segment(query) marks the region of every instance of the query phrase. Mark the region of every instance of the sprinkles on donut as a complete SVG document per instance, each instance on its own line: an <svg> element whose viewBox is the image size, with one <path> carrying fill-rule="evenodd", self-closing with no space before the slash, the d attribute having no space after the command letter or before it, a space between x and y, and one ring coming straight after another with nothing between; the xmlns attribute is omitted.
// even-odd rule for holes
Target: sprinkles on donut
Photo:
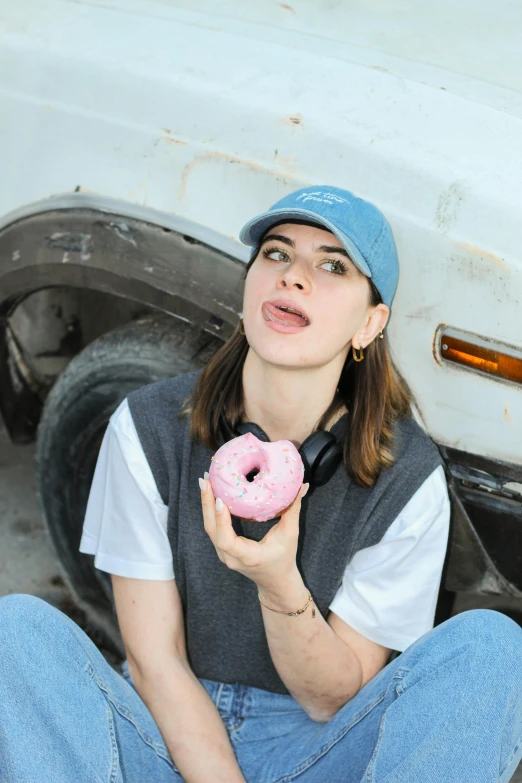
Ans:
<svg viewBox="0 0 522 783"><path fill-rule="evenodd" d="M220 497L236 517L251 521L266 521L278 516L293 502L303 482L304 467L300 454L290 441L282 440L271 443L262 441L252 434L248 433L228 442L219 448L212 459L209 471L209 478L215 497Z"/></svg>

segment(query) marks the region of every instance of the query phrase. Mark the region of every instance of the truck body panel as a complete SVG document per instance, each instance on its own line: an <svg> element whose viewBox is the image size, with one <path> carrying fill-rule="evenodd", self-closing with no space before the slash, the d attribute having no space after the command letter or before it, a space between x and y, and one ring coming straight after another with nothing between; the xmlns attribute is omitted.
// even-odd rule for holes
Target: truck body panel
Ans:
<svg viewBox="0 0 522 783"><path fill-rule="evenodd" d="M395 358L415 393L427 432L441 445L521 465L522 387L447 365L439 356L433 342L441 324L522 349L522 213L522 49L518 42L522 11L516 3L479 4L473 13L445 2L430 10L421 2L336 5L325 1L239 7L230 0L221 4L160 2L79 2L27 0L23 5L0 8L0 156L4 182L0 202L4 225L11 223L10 212L45 199L54 194L90 194L93 203L113 198L134 213L142 208L159 227L168 219L188 221L222 240L238 260L248 256L235 240L242 223L293 188L324 183L345 187L376 203L391 221L398 247L402 273L388 331ZM13 265L31 263L14 250L10 258L0 254L0 300Z"/></svg>

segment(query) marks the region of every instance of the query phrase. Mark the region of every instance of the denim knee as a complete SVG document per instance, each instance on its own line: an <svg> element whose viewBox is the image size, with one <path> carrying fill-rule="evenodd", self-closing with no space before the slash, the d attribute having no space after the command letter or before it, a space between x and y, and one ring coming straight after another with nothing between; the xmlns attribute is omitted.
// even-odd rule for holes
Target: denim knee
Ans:
<svg viewBox="0 0 522 783"><path fill-rule="evenodd" d="M13 594L0 599L0 651L6 656L9 652L13 665L18 668L34 664L39 658L56 668L62 666L71 667L84 666L87 661L96 666L105 666L105 660L102 654L84 631L65 614L50 604L34 596L23 594Z"/></svg>
<svg viewBox="0 0 522 783"><path fill-rule="evenodd" d="M460 613L453 618L459 625L462 632L478 639L483 638L520 642L522 638L522 630L519 625L506 615L498 611L487 609L474 609Z"/></svg>
<svg viewBox="0 0 522 783"><path fill-rule="evenodd" d="M32 621L34 617L46 612L46 610L51 609L50 605L41 599L35 596L27 594L17 594L16 593L0 597L0 634L10 627L19 627L19 624L24 621Z"/></svg>
<svg viewBox="0 0 522 783"><path fill-rule="evenodd" d="M482 653L490 661L506 660L511 659L522 671L522 630L519 625L510 618L497 611L485 609L477 609L464 612L453 618L454 626L453 631L456 635L458 641L466 642L471 645L476 655Z"/></svg>
<svg viewBox="0 0 522 783"><path fill-rule="evenodd" d="M417 671L417 676L421 676L432 668L459 657L468 661L469 667L473 664L479 664L480 670L490 674L492 681L504 671L510 671L513 677L512 684L519 681L522 693L522 629L510 618L499 612L486 609L476 609L460 613L441 624L416 642L397 659L396 664L400 668Z"/></svg>
<svg viewBox="0 0 522 783"><path fill-rule="evenodd" d="M60 619L64 619L60 612L40 598L25 594L12 594L0 598L0 649L5 653L10 650L15 658L19 658L22 664L25 652L34 659L39 641L44 641L51 636L56 641L59 635Z"/></svg>

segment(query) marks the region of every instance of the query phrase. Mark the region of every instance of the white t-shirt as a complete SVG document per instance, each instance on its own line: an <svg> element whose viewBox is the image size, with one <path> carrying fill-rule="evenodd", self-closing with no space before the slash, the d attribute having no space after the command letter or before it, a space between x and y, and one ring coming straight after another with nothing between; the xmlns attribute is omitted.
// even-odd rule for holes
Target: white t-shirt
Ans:
<svg viewBox="0 0 522 783"><path fill-rule="evenodd" d="M450 509L443 467L438 467L425 481L392 523L378 544L359 551L346 566L341 586L330 606L331 611L367 638L388 648L402 651L432 627L448 537ZM167 529L168 507L163 503L137 434L128 404L125 399L111 417L101 448L89 497L80 546L80 552L94 555L96 568L119 576L152 580L170 580L175 578Z"/></svg>

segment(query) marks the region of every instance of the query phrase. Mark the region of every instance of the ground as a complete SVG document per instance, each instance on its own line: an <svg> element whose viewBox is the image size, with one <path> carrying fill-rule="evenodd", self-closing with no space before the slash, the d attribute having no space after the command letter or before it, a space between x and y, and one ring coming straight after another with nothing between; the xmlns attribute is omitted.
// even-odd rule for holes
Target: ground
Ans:
<svg viewBox="0 0 522 783"><path fill-rule="evenodd" d="M18 592L34 594L51 603L73 618L91 637L100 648L111 664L117 666L118 662L114 655L100 646L100 639L89 627L82 612L76 608L62 577L59 565L41 521L36 499L34 475L34 446L12 446L5 432L0 429L0 596ZM459 601L458 610L472 608L477 605L498 608L498 599L487 599L468 596ZM511 782L522 783L522 764Z"/></svg>
<svg viewBox="0 0 522 783"><path fill-rule="evenodd" d="M44 599L67 614L84 629L101 650L111 665L117 666L119 661L111 651L105 649L98 634L88 625L84 613L77 608L65 584L59 565L48 536L42 523L37 503L34 475L34 446L15 446L11 444L5 432L0 429L0 596L12 593L29 593Z"/></svg>

